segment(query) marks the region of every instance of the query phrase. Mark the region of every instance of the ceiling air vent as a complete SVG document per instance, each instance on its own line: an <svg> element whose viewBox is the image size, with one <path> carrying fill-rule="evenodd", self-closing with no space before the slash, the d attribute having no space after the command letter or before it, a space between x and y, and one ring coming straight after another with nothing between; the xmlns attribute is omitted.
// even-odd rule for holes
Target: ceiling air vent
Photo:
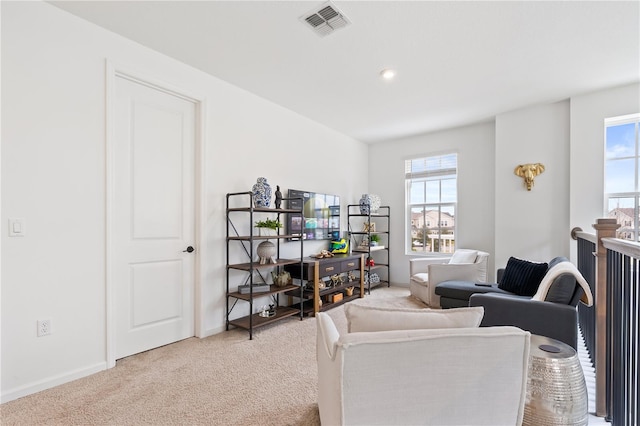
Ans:
<svg viewBox="0 0 640 426"><path fill-rule="evenodd" d="M325 36L340 28L347 26L350 22L331 2L327 2L300 17L300 20L304 22L308 25L320 36Z"/></svg>

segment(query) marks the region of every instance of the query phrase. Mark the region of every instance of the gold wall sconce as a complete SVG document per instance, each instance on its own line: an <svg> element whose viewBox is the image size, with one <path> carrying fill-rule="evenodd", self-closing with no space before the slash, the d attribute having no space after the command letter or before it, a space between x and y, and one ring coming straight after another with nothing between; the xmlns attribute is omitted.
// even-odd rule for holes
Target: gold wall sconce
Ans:
<svg viewBox="0 0 640 426"><path fill-rule="evenodd" d="M544 165L540 163L528 163L516 166L514 170L514 174L524 179L524 183L528 191L530 191L534 184L534 178L540 174L545 171Z"/></svg>

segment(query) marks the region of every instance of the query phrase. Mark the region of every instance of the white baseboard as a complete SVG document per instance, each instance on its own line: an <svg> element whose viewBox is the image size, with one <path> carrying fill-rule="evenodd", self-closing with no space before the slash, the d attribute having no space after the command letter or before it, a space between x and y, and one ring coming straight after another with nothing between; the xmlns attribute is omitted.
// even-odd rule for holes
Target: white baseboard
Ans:
<svg viewBox="0 0 640 426"><path fill-rule="evenodd" d="M72 371L45 379L13 389L3 392L0 396L0 403L4 403L10 401L29 395L67 383L96 373L107 369L107 362L101 362L94 365Z"/></svg>
<svg viewBox="0 0 640 426"><path fill-rule="evenodd" d="M218 334L226 330L225 326L219 326L221 327L210 328L205 330L198 336L196 337L203 338L204 338L212 336L216 334Z"/></svg>

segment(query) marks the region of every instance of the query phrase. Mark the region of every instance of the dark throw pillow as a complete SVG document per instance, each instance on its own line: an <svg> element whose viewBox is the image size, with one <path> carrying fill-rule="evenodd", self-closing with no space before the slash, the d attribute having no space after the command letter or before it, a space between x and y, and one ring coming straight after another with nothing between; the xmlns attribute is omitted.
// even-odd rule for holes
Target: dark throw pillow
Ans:
<svg viewBox="0 0 640 426"><path fill-rule="evenodd" d="M547 271L548 267L548 263L537 263L510 257L506 267L501 281L498 287L503 290L508 291L521 296L533 296L536 292L540 283Z"/></svg>

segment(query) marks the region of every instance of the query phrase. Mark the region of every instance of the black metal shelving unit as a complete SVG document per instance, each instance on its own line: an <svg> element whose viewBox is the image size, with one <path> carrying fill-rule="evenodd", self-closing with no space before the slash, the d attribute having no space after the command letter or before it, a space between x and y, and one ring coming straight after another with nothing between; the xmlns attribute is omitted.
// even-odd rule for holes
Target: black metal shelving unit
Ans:
<svg viewBox="0 0 640 426"><path fill-rule="evenodd" d="M296 315L303 319L302 286L293 284L282 287L271 284L268 291L254 292L254 284L267 284L266 274L275 269L278 273L282 271L285 265L299 264L301 274L303 267L303 239L298 236L281 234L279 228L276 235L264 236L254 235L254 220L269 214L276 214L278 221L283 222L282 215L295 214L302 215L302 209L274 208L257 208L253 206L252 191L246 192L230 193L226 194L226 215L227 219L226 238L226 330L231 325L248 330L250 339L253 339L253 329ZM257 243L266 240L276 240L276 254L275 263L268 263L262 264L254 259ZM275 315L263 318L258 312L254 312L254 304L255 298L270 297L276 307ZM280 258L280 241L296 239L300 246L300 256L292 259ZM279 306L280 295L295 290L300 291L300 304L289 306ZM249 315L231 319L231 313L239 301L248 302L249 306ZM230 263L232 246L239 246L249 261L241 263ZM231 284L231 270L240 271L246 274L244 282ZM237 285L250 284L249 293L241 293L237 290ZM248 224L248 233L241 235L236 224L243 224L243 231ZM295 198L282 198L287 203ZM235 291L231 290L236 287Z"/></svg>
<svg viewBox="0 0 640 426"><path fill-rule="evenodd" d="M370 293L371 288L380 285L385 285L390 286L390 270L389 266L390 258L390 251L389 247L390 239L390 206L380 206L377 212L372 213L370 207L367 214L361 213L359 204L349 204L347 212L348 222L348 229L351 251L353 253L363 253L366 255L365 264L365 283L367 293ZM381 244L374 246L369 245L363 246L359 245L364 236L370 243L372 235L379 235L382 239ZM380 276L380 281L375 283L371 283L371 275L373 271L383 273L384 279ZM375 231L371 231L371 226L365 229L364 224L366 223L370 224L375 223ZM358 231L354 230L354 226L361 226L362 230ZM370 265L369 259L373 259L375 265Z"/></svg>

